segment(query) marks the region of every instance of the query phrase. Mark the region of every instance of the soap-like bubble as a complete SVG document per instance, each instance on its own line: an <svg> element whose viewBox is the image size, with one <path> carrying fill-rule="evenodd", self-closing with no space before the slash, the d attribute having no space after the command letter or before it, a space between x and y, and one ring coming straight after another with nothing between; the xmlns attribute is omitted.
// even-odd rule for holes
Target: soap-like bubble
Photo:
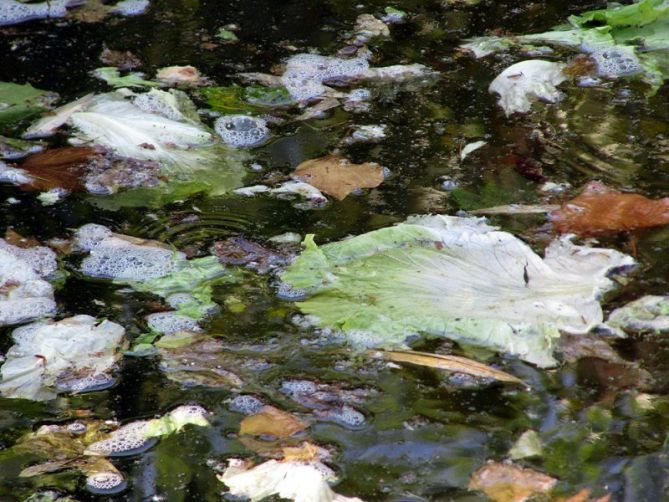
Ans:
<svg viewBox="0 0 669 502"><path fill-rule="evenodd" d="M113 13L119 14L127 16L132 16L141 14L148 8L150 4L150 0L123 0L118 2L111 11Z"/></svg>
<svg viewBox="0 0 669 502"><path fill-rule="evenodd" d="M281 392L288 395L292 396L300 394L314 394L317 390L317 386L314 382L307 380L287 380L282 383L281 388Z"/></svg>
<svg viewBox="0 0 669 502"><path fill-rule="evenodd" d="M112 432L109 438L99 441L88 446L87 451L88 453L104 456L128 456L143 452L155 444L156 440L152 438L146 439L146 431L149 421L138 421L127 424Z"/></svg>
<svg viewBox="0 0 669 502"><path fill-rule="evenodd" d="M239 395L230 401L229 406L231 411L248 415L252 415L257 413L266 405L261 400L254 396L250 395Z"/></svg>
<svg viewBox="0 0 669 502"><path fill-rule="evenodd" d="M253 147L258 146L265 142L269 137L269 130L265 120L244 115L226 115L216 120L215 125L215 130L222 138L225 143L236 148Z"/></svg>
<svg viewBox="0 0 669 502"><path fill-rule="evenodd" d="M146 317L147 323L150 329L155 332L165 334L170 334L184 331L197 332L202 331L196 319L186 316L180 315L175 312L162 312L151 314Z"/></svg>
<svg viewBox="0 0 669 502"><path fill-rule="evenodd" d="M346 82L361 77L369 71L369 62L363 58L347 59L309 54L299 54L288 59L285 72L282 77L282 82L293 98L299 101L307 101L321 95L327 90L324 83Z"/></svg>
<svg viewBox="0 0 669 502"><path fill-rule="evenodd" d="M315 410L314 413L320 419L334 422L351 429L359 428L365 424L365 416L360 412L354 408L348 405L343 405L321 410Z"/></svg>
<svg viewBox="0 0 669 502"><path fill-rule="evenodd" d="M104 240L112 236L112 231L108 228L102 225L90 223L82 226L75 232L74 239L74 243L77 250L86 251L90 251Z"/></svg>
<svg viewBox="0 0 669 502"><path fill-rule="evenodd" d="M124 490L126 486L126 483L123 477L119 472L107 471L105 472L96 472L89 475L86 480L86 488L94 494L107 495L118 493Z"/></svg>
<svg viewBox="0 0 669 502"><path fill-rule="evenodd" d="M598 75L608 77L621 77L633 75L644 71L637 57L632 48L617 47L613 48L597 49L591 52L590 56L595 62Z"/></svg>

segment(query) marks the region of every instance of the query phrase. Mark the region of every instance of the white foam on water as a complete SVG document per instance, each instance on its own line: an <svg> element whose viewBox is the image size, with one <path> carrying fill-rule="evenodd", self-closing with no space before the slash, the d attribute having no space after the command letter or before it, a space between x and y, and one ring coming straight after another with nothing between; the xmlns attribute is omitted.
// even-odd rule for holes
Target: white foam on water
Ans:
<svg viewBox="0 0 669 502"><path fill-rule="evenodd" d="M270 133L265 120L244 115L226 115L216 120L215 125L215 130L221 137L226 144L238 148L244 148L258 146L265 142L269 137Z"/></svg>

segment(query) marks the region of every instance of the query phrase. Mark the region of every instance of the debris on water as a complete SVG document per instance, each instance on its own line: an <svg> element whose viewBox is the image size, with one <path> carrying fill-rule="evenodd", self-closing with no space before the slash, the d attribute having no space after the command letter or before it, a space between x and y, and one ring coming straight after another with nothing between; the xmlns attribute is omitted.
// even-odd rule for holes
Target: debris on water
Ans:
<svg viewBox="0 0 669 502"><path fill-rule="evenodd" d="M150 0L122 0L113 6L110 12L114 14L118 14L126 16L133 16L138 15L143 13L147 10L150 5Z"/></svg>
<svg viewBox="0 0 669 502"><path fill-rule="evenodd" d="M198 68L189 65L185 66L172 66L159 69L156 74L156 80L166 85L171 86L196 87L204 84L205 80L197 69Z"/></svg>
<svg viewBox="0 0 669 502"><path fill-rule="evenodd" d="M385 347L404 343L409 333L425 332L509 353L543 367L554 366L553 342L562 332L585 334L601 322L603 315L599 300L603 292L614 288L616 284L607 277L609 272L631 267L635 263L632 258L613 249L593 248L573 244L569 237L554 240L546 249L543 259L513 235L487 225L482 219L441 216L416 216L401 224L319 247L309 235L305 240L305 249L281 275L281 280L294 288L307 291L310 296L299 303L300 310L314 317L319 327L343 328L351 341L381 341ZM484 298L476 292L482 290L488 291Z"/></svg>
<svg viewBox="0 0 669 502"><path fill-rule="evenodd" d="M118 67L101 67L92 71L91 75L106 82L109 85L116 88L131 88L156 87L162 85L157 82L146 80L144 74L140 72L130 72L123 76L122 77Z"/></svg>
<svg viewBox="0 0 669 502"><path fill-rule="evenodd" d="M43 144L34 142L27 141L0 136L0 159L12 161L20 159L32 154L38 153L44 150L45 146Z"/></svg>
<svg viewBox="0 0 669 502"><path fill-rule="evenodd" d="M603 328L611 330L618 336L626 336L626 333L656 334L661 334L669 332L669 296L653 295L646 295L623 306L612 311L607 318Z"/></svg>
<svg viewBox="0 0 669 502"><path fill-rule="evenodd" d="M113 50L105 47L100 55L100 61L106 65L116 67L122 71L129 71L138 68L142 66L142 62L136 55L129 51L125 51Z"/></svg>
<svg viewBox="0 0 669 502"><path fill-rule="evenodd" d="M390 35L390 31L386 23L370 14L362 14L357 17L354 29L354 37L352 41L353 45L361 46L367 44L374 39L383 38L388 38Z"/></svg>
<svg viewBox="0 0 669 502"><path fill-rule="evenodd" d="M228 466L222 474L218 475L218 479L228 487L232 495L257 500L273 495L298 502L302 502L322 500L331 500L335 502L363 502L359 499L347 497L334 493L328 483L336 480L334 473L330 468L317 461L304 462L300 461L283 461L271 460L256 466L248 462L238 459L228 459Z"/></svg>
<svg viewBox="0 0 669 502"><path fill-rule="evenodd" d="M272 270L285 265L288 263L288 257L245 238L238 236L215 242L211 251L222 263L228 265L243 266L262 274L266 273Z"/></svg>
<svg viewBox="0 0 669 502"><path fill-rule="evenodd" d="M482 140L466 144L462 149L460 153L460 161L464 161L471 153L479 149L488 143L485 141Z"/></svg>
<svg viewBox="0 0 669 502"><path fill-rule="evenodd" d="M369 162L362 164L351 163L348 159L336 154L305 161L298 165L292 174L293 178L301 182L307 183L322 192L341 200L354 191L361 188L374 188L380 185L385 179L383 167L376 163Z"/></svg>
<svg viewBox="0 0 669 502"><path fill-rule="evenodd" d="M57 270L56 254L48 248L44 247L21 248L7 243L4 239L0 239L0 326L7 326L31 321L55 314L56 310L53 287L46 280Z"/></svg>
<svg viewBox="0 0 669 502"><path fill-rule="evenodd" d="M356 126L349 135L343 141L345 144L350 145L358 143L377 143L386 138L386 132L387 126L383 124L379 125L364 125Z"/></svg>
<svg viewBox="0 0 669 502"><path fill-rule="evenodd" d="M70 193L68 190L61 188L54 188L44 192L40 193L37 198L43 206L48 206L55 205L66 197Z"/></svg>
<svg viewBox="0 0 669 502"><path fill-rule="evenodd" d="M123 327L107 320L100 322L88 315L79 315L59 321L41 321L15 329L12 334L15 344L7 353L7 360L0 369L0 392L4 397L29 399L42 401L55 398L58 392L62 390L81 392L95 390L114 382L109 377L120 358L125 340L125 331Z"/></svg>
<svg viewBox="0 0 669 502"><path fill-rule="evenodd" d="M252 395L244 395L235 396L228 404L228 406L231 411L248 415L253 415L259 412L265 405L260 399Z"/></svg>
<svg viewBox="0 0 669 502"><path fill-rule="evenodd" d="M550 103L557 103L563 95L557 90L556 86L565 81L567 77L563 72L565 65L543 60L526 60L508 67L493 80L489 87L489 92L499 94L498 104L502 107L507 116L517 113L527 113L530 109L534 100L541 100Z"/></svg>
<svg viewBox="0 0 669 502"><path fill-rule="evenodd" d="M52 0L29 4L15 0L3 0L0 4L0 26L5 26L17 24L37 19L58 18L66 17L68 8L82 4L86 0Z"/></svg>

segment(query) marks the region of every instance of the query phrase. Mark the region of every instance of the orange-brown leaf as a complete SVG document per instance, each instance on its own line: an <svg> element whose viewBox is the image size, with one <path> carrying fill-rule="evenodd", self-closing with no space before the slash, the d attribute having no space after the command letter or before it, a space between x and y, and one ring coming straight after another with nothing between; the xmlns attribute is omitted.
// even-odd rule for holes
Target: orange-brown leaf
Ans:
<svg viewBox="0 0 669 502"><path fill-rule="evenodd" d="M528 468L523 468L510 464L492 462L487 464L474 473L469 484L469 489L482 491L495 502L522 502L535 495L549 492L558 481L554 478Z"/></svg>
<svg viewBox="0 0 669 502"><path fill-rule="evenodd" d="M496 369L474 360L463 357L450 355L432 354L423 352L403 350L395 351L379 351L378 353L385 359L390 361L407 363L471 375L477 377L486 378L513 383L525 384L522 380L508 373Z"/></svg>
<svg viewBox="0 0 669 502"><path fill-rule="evenodd" d="M27 172L35 179L30 183L21 187L27 190L49 190L55 188L64 188L70 190L77 190L83 187L83 178L91 161L101 154L96 148L88 147L64 147L49 150L29 156L19 167Z"/></svg>
<svg viewBox="0 0 669 502"><path fill-rule="evenodd" d="M264 406L259 412L243 419L240 425L240 434L245 434L259 436L273 436L277 438L286 438L306 428L306 424L293 415L289 413L271 406Z"/></svg>
<svg viewBox="0 0 669 502"><path fill-rule="evenodd" d="M550 218L559 233L575 233L581 235L596 235L664 225L669 223L669 198L653 200L638 194L622 193L612 189L599 182L590 182L581 194L550 214Z"/></svg>
<svg viewBox="0 0 669 502"><path fill-rule="evenodd" d="M349 193L359 188L375 188L383 182L383 168L375 163L354 164L339 155L331 155L306 161L298 166L293 174L295 179L308 183L325 193L331 195L340 200L344 199Z"/></svg>
<svg viewBox="0 0 669 502"><path fill-rule="evenodd" d="M282 448L283 454L283 461L308 461L321 460L326 452L323 448L308 442L303 442L300 446L296 447L287 446Z"/></svg>

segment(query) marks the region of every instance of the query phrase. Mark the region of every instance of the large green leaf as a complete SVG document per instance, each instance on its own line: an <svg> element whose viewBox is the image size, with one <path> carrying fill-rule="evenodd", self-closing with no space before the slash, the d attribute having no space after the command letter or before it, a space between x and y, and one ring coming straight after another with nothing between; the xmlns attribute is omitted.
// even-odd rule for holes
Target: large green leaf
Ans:
<svg viewBox="0 0 669 502"><path fill-rule="evenodd" d="M0 130L13 125L22 120L32 117L49 108L57 96L56 94L34 88L29 84L18 84L6 82L0 82Z"/></svg>
<svg viewBox="0 0 669 502"><path fill-rule="evenodd" d="M297 305L320 326L341 329L356 344L379 346L401 345L408 336L420 333L442 336L512 354L541 366L553 366L552 345L561 332L584 333L602 321L603 314L598 299L615 284L606 275L612 269L634 263L633 259L616 251L574 245L568 238L556 240L547 248L543 259L513 235L499 231L478 219L441 216L412 217L405 223L319 247L310 235L305 242L306 249L280 277L288 287L308 296Z"/></svg>

